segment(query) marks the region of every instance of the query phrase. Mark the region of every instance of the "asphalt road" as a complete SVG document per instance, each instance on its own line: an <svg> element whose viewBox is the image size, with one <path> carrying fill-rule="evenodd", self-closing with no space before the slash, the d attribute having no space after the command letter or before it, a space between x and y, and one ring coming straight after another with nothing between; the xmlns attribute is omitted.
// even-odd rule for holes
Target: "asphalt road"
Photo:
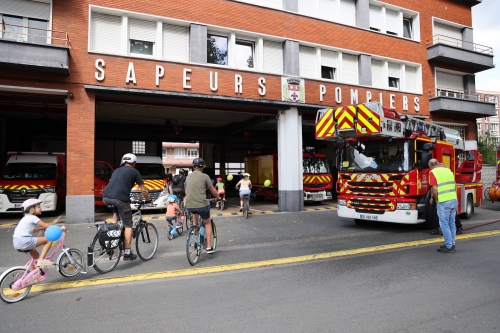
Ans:
<svg viewBox="0 0 500 333"><path fill-rule="evenodd" d="M457 240L457 254L442 254L435 252L443 240L417 227L386 224L355 225L352 221L339 219L333 210L311 211L296 213L254 214L247 221L240 216L215 217L218 230L218 247L214 256L203 253L198 264L193 269L186 261L184 236L169 241L166 236L166 223L161 219L151 219L160 232L160 244L157 255L150 261L121 262L113 272L102 276L91 269L88 274L69 279L62 278L53 268L49 279L43 284L53 290L33 292L19 304L0 304L0 332L79 332L119 330L123 332L152 331L186 332L196 330L207 332L493 332L500 331L500 266L498 238L500 223L487 223L500 219L500 203L488 203L476 210L472 220L462 220L466 232ZM0 271L26 261L26 256L14 251L11 244L13 226L2 226L0 232ZM96 231L91 224L68 225L67 245L84 251Z"/></svg>

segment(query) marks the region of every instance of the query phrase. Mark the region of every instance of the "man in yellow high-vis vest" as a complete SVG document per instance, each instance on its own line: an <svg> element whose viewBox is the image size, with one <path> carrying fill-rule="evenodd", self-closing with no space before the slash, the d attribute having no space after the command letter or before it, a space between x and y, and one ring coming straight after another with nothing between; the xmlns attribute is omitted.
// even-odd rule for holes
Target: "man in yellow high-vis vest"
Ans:
<svg viewBox="0 0 500 333"><path fill-rule="evenodd" d="M430 204L432 204L434 200L437 202L437 209L439 218L439 222L445 241L445 245L440 247L437 251L443 253L455 253L455 240L456 230L455 219L458 207L455 178L453 174L449 168L439 166L439 162L435 159L431 159L429 162L429 166L431 170L429 176L429 183L431 187L431 193Z"/></svg>

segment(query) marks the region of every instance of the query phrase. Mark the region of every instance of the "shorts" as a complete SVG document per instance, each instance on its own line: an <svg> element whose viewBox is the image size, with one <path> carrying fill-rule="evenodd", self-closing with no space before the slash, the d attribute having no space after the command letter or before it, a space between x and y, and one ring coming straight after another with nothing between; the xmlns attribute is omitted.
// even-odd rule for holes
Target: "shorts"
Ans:
<svg viewBox="0 0 500 333"><path fill-rule="evenodd" d="M182 188L173 188L172 191L173 193L182 197L185 197L185 190Z"/></svg>
<svg viewBox="0 0 500 333"><path fill-rule="evenodd" d="M107 206L111 205L115 206L118 212L118 214L125 228L132 228L133 224L132 217L132 211L130 202L124 202L120 200L111 198L103 197L103 201Z"/></svg>
<svg viewBox="0 0 500 333"><path fill-rule="evenodd" d="M239 192L240 198L242 198L246 195L250 195L251 194L251 190L242 190Z"/></svg>
<svg viewBox="0 0 500 333"><path fill-rule="evenodd" d="M204 206L206 207L198 208L187 208L188 212L194 214L199 214L202 220L206 220L210 218L210 206Z"/></svg>
<svg viewBox="0 0 500 333"><path fill-rule="evenodd" d="M20 237L18 238L13 238L13 245L16 250L25 250L23 251L31 250L35 248L36 248L37 238L35 237Z"/></svg>
<svg viewBox="0 0 500 333"><path fill-rule="evenodd" d="M223 189L219 189L218 192L218 194L225 194L225 190Z"/></svg>
<svg viewBox="0 0 500 333"><path fill-rule="evenodd" d="M175 223L176 217L177 216L166 216L166 220L167 222L171 222L174 221Z"/></svg>

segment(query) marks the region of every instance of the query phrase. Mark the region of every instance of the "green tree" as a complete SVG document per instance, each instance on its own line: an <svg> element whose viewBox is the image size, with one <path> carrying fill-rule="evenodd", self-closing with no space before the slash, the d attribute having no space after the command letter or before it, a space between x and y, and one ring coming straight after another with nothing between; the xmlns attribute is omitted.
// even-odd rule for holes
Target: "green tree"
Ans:
<svg viewBox="0 0 500 333"><path fill-rule="evenodd" d="M496 138L492 138L489 132L486 132L478 137L478 146L483 158L483 163L486 164L495 164L496 166L496 149L497 145Z"/></svg>
<svg viewBox="0 0 500 333"><path fill-rule="evenodd" d="M223 52L219 48L216 43L216 41L213 37L209 37L208 39L207 37L207 62L210 63L222 65L226 65L226 59L228 54L227 50Z"/></svg>

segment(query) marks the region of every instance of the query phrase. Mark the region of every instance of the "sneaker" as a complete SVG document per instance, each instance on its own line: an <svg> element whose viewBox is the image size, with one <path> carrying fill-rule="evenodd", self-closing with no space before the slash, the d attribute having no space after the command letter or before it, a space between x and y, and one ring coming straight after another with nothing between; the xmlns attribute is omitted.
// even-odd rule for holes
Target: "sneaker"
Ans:
<svg viewBox="0 0 500 333"><path fill-rule="evenodd" d="M446 248L446 245L442 245L441 247L440 245L440 249L442 249ZM454 244L451 248L454 250L455 249L455 245Z"/></svg>
<svg viewBox="0 0 500 333"><path fill-rule="evenodd" d="M437 252L444 253L455 253L456 251L454 246L450 247L452 248L448 248L446 247L437 249Z"/></svg>
<svg viewBox="0 0 500 333"><path fill-rule="evenodd" d="M215 251L216 250L212 247L208 248L206 248L206 252L209 254L213 254Z"/></svg>
<svg viewBox="0 0 500 333"><path fill-rule="evenodd" d="M439 229L437 228L435 229L433 229L430 234L433 235L438 235L439 233Z"/></svg>
<svg viewBox="0 0 500 333"><path fill-rule="evenodd" d="M461 228L457 228L456 232L457 236L458 234L462 234L463 232L463 227L459 227Z"/></svg>
<svg viewBox="0 0 500 333"><path fill-rule="evenodd" d="M37 261L37 266L43 266L52 265L55 263L47 259L41 259Z"/></svg>
<svg viewBox="0 0 500 333"><path fill-rule="evenodd" d="M123 260L126 261L133 260L137 259L137 255L133 253L129 253L131 254L126 255L128 254L124 255Z"/></svg>
<svg viewBox="0 0 500 333"><path fill-rule="evenodd" d="M242 212L243 211L243 207L240 207L240 210L238 211Z"/></svg>

